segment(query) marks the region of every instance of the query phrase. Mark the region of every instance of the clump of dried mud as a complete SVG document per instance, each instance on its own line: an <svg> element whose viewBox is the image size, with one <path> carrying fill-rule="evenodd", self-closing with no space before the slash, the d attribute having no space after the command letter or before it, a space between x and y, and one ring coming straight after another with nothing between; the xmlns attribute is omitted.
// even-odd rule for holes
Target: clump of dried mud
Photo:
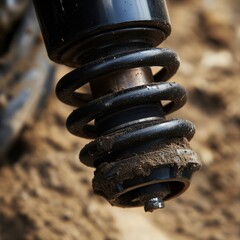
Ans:
<svg viewBox="0 0 240 240"><path fill-rule="evenodd" d="M179 82L189 90L189 103L173 116L189 119L197 125L197 133L191 144L192 148L200 154L204 165L200 173L196 174L189 190L183 195L177 199L168 203L165 209L153 214L145 214L141 208L132 210L113 208L102 199L92 194L91 186L92 170L81 165L78 161L78 152L86 142L69 134L65 128L65 120L71 109L65 106L52 96L38 120L29 124L22 137L14 147L9 155L9 163L0 168L0 239L7 240L85 239L160 239L199 240L238 240L240 236L240 152L239 148L240 140L240 107L239 56L240 29L239 24L240 18L240 7L237 0L226 1L222 0L216 1L205 0L201 1L188 0L174 1L168 1L173 29L172 35L163 45L178 51L182 59L181 67L173 81ZM62 75L65 70L61 68L58 75Z"/></svg>

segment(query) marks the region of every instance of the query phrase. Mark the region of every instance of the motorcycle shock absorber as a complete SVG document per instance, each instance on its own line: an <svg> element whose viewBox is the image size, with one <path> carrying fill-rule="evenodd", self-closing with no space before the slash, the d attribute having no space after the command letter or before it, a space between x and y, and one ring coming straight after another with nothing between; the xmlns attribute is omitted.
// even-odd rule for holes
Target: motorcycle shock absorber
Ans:
<svg viewBox="0 0 240 240"><path fill-rule="evenodd" d="M76 69L63 77L56 86L57 97L63 102L76 108L67 119L67 128L74 135L85 138L94 139L81 150L80 155L81 162L88 166L96 168L92 182L94 192L106 198L112 206L129 207L144 206L145 211L152 211L164 207L165 201L176 197L185 191L189 186L192 174L200 168L201 164L196 153L191 149L188 142L193 137L195 130L194 125L189 121L178 119L167 120L166 116L182 107L186 101L186 91L179 84L166 82L175 74L179 66L179 58L176 53L168 49L156 47L170 35L171 27L165 0L50 0L46 1L33 0L49 57L55 62L69 66ZM91 94L82 93L78 90L89 82ZM151 70L152 66L162 67L160 71L154 75Z"/></svg>

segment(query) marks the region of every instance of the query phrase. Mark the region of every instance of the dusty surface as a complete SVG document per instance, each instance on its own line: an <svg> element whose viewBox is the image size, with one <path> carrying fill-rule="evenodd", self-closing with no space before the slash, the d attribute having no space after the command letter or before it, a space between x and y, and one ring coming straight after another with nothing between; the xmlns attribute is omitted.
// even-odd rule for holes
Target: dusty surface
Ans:
<svg viewBox="0 0 240 240"><path fill-rule="evenodd" d="M99 197L94 196L91 189L92 170L81 165L78 161L78 152L87 141L72 137L65 128L65 120L71 109L59 102L53 94L40 118L35 123L30 123L22 138L11 152L10 159L13 163L2 166L0 170L0 240L28 240L37 239L42 240L105 239L146 239L209 240L240 240L240 152L239 148L240 140L240 97L239 67L240 17L240 10L239 1L183 0L168 1L173 27L173 34L163 45L172 48L180 54L182 61L181 67L174 79L189 90L189 101L186 107L173 115L194 121L197 127L197 132L191 144L192 148L200 153L204 166L200 173L196 174L189 190L182 196L176 200L168 203L165 209L153 214L145 214L142 209L123 209L113 208ZM60 69L58 78L66 71Z"/></svg>
<svg viewBox="0 0 240 240"><path fill-rule="evenodd" d="M188 167L194 172L200 169L201 163L199 159L197 154L190 149L187 139L183 138L184 139L172 139L163 143L154 144L136 155L134 151L122 155L123 159L113 162L106 162L102 164L98 167L94 173L94 177L92 182L94 191L101 193L102 196L107 196L108 199L113 200L110 202L114 205L122 204L116 198L119 194L119 190L115 187L121 185L125 181L135 178L149 176L154 169L158 168L163 165L170 165L177 169L175 174L177 178L181 178L183 169ZM166 190L166 193L162 192L160 198L165 198L170 192ZM180 155L179 149L188 149L184 154L182 151ZM141 201L146 201L147 196L143 196Z"/></svg>

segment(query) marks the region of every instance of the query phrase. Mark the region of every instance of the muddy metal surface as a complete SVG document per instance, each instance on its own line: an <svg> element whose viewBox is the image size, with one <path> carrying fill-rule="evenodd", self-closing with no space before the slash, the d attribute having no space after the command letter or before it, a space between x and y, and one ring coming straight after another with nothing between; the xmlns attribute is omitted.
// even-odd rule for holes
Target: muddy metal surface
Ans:
<svg viewBox="0 0 240 240"><path fill-rule="evenodd" d="M21 139L15 145L8 157L9 164L1 167L0 172L0 240L7 240L50 240L97 239L101 240L120 239L143 239L212 240L238 240L240 236L240 152L239 148L240 142L240 84L239 77L240 8L239 1L184 0L174 1L168 1L173 27L173 34L163 45L177 50L182 60L180 70L173 80L185 86L189 91L189 102L183 109L175 113L173 117L178 117L188 119L196 124L197 132L190 146L199 153L203 162L203 167L200 173L196 174L188 191L176 200L166 203L166 208L152 214L146 214L143 209L123 209L113 208L101 198L93 195L91 184L93 170L85 167L78 162L78 153L86 141L70 135L65 128L65 119L72 110L58 101L53 94L42 114L37 121L29 124ZM60 68L58 72L59 79L68 69Z"/></svg>

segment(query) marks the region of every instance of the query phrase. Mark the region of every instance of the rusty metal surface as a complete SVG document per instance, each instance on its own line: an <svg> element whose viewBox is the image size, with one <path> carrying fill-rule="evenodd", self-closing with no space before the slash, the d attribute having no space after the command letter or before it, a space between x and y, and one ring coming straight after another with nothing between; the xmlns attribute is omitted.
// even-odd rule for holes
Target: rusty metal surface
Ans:
<svg viewBox="0 0 240 240"><path fill-rule="evenodd" d="M146 84L153 82L153 76L150 68L148 67L144 67L146 68L138 68L128 69L116 72L100 78L93 80L90 84L93 96L96 98L105 95L109 93L117 92L125 89Z"/></svg>

